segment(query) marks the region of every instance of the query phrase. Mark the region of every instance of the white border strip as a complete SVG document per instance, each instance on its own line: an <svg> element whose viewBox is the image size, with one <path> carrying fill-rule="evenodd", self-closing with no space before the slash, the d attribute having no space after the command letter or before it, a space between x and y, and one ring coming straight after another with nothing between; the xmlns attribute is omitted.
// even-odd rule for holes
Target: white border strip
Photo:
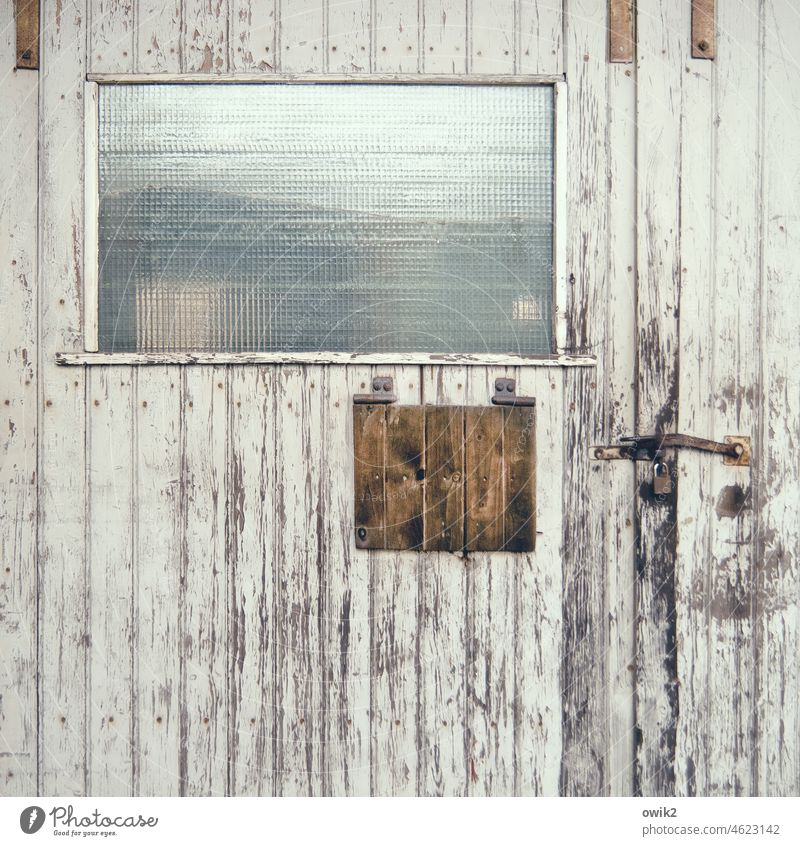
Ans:
<svg viewBox="0 0 800 846"><path fill-rule="evenodd" d="M504 85L533 86L563 83L564 76L533 75L523 76L519 75L459 74L316 74L191 74L154 73L142 74L108 73L91 73L86 76L88 81L103 84L190 84L194 83L211 84L332 84L342 83L417 85Z"/></svg>
<svg viewBox="0 0 800 846"><path fill-rule="evenodd" d="M84 128L84 266L83 308L84 320L84 346L87 351L98 351L99 269L99 251L98 228L99 201L98 146L98 84L93 82L87 82L84 87L85 115Z"/></svg>
<svg viewBox="0 0 800 846"><path fill-rule="evenodd" d="M341 352L275 353L264 352L222 353L183 352L165 353L94 352L80 353L62 352L56 354L56 363L60 365L189 365L193 364L228 365L328 364L417 365L446 365L479 366L494 365L532 367L590 367L596 365L596 358L592 356L527 356L507 354L453 353L447 354L425 353L382 353L360 354Z"/></svg>
<svg viewBox="0 0 800 846"><path fill-rule="evenodd" d="M554 134L554 190L553 289L554 294L553 311L553 325L555 336L555 349L560 355L565 353L567 334L566 308L567 302L567 116L567 84L562 80L554 84L554 113L555 117Z"/></svg>

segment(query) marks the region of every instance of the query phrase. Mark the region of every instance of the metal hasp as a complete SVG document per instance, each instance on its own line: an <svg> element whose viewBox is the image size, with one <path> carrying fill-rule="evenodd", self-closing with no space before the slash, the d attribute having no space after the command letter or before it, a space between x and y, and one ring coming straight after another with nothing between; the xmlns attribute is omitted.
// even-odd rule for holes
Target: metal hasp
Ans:
<svg viewBox="0 0 800 846"><path fill-rule="evenodd" d="M384 404L392 404L396 402L397 398L394 390L393 377L389 376L375 376L372 381L372 393L368 394L355 394L353 397L353 403L359 405Z"/></svg>
<svg viewBox="0 0 800 846"><path fill-rule="evenodd" d="M743 436L726 436L724 443L684 434L668 433L663 435L620 438L620 445L592 447L592 458L599 460L609 460L622 459L651 462L657 460L665 449L686 448L721 454L725 464L737 466L750 466L750 438Z"/></svg>
<svg viewBox="0 0 800 846"><path fill-rule="evenodd" d="M495 381L495 392L491 400L492 404L502 406L508 406L527 407L535 405L535 397L518 397L516 394L516 381L512 378L497 378Z"/></svg>

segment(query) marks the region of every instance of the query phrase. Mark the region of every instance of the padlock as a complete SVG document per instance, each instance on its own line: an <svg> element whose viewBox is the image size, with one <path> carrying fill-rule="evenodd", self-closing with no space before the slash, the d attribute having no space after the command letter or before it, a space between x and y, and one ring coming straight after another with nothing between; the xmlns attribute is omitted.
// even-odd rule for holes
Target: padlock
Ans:
<svg viewBox="0 0 800 846"><path fill-rule="evenodd" d="M666 462L658 461L653 465L653 491L656 496L667 495L672 492L672 480L669 466Z"/></svg>

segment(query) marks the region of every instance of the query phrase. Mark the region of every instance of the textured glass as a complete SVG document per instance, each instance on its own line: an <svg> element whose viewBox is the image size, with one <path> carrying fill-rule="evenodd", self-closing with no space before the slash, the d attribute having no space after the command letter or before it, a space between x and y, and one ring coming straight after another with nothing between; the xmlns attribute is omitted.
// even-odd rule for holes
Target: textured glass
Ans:
<svg viewBox="0 0 800 846"><path fill-rule="evenodd" d="M553 195L553 87L346 84L194 85L102 85L99 92L100 266L99 348L118 351L229 351L466 352L542 353L551 352Z"/></svg>

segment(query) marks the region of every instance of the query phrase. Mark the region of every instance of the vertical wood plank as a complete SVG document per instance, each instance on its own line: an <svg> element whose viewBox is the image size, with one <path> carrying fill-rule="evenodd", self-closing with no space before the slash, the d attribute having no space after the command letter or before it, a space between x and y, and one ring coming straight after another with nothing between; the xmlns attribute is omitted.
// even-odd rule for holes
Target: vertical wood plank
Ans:
<svg viewBox="0 0 800 846"><path fill-rule="evenodd" d="M9 73L0 88L0 109L6 120L0 139L0 159L4 164L0 212L0 313L6 316L0 339L0 405L4 413L0 442L0 657L0 791L4 796L37 794L37 584L36 569L38 340L37 335L37 218L38 74ZM0 54L4 68L12 66L15 53L13 4L4 4L0 12Z"/></svg>
<svg viewBox="0 0 800 846"><path fill-rule="evenodd" d="M496 74L515 73L517 66L517 43L516 34L518 30L517 7L515 0L484 0L484 2L473 2L469 4L470 19L469 24L469 72L477 74Z"/></svg>
<svg viewBox="0 0 800 846"><path fill-rule="evenodd" d="M230 8L229 38L230 66L231 72L270 72L275 70L276 62L276 0L229 0Z"/></svg>
<svg viewBox="0 0 800 846"><path fill-rule="evenodd" d="M94 795L133 795L133 717L131 706L134 694L133 656L134 600L133 582L134 566L133 526L134 492L134 443L131 368L95 370L90 376L87 455L89 496L88 512L89 554L91 563L90 604L91 641L89 742L93 751L89 790Z"/></svg>
<svg viewBox="0 0 800 846"><path fill-rule="evenodd" d="M385 505L386 549L411 550L421 548L423 540L423 484L426 470L424 464L424 421L421 407L392 405L386 408L385 451L385 486L384 493Z"/></svg>
<svg viewBox="0 0 800 846"><path fill-rule="evenodd" d="M465 547L468 551L497 550L503 547L503 507L505 502L503 472L503 410L498 407L481 407L468 406L465 412Z"/></svg>
<svg viewBox="0 0 800 846"><path fill-rule="evenodd" d="M633 5L632 0L609 0L608 13L609 53L609 62L616 62L629 63L633 61L635 46L634 32L635 32Z"/></svg>
<svg viewBox="0 0 800 846"><path fill-rule="evenodd" d="M423 563L416 552L377 550L369 553L370 593L370 691L371 769L370 788L373 795L416 795L420 790L417 780L419 738L417 719L420 690L417 670L418 630L418 588L419 568ZM419 406L421 394L420 369L414 366L382 367L373 370L373 375L393 376L398 403Z"/></svg>
<svg viewBox="0 0 800 846"><path fill-rule="evenodd" d="M797 200L794 181L786 175L798 172L800 153L791 139L797 137L800 90L797 61L790 47L800 36L800 19L788 4L772 1L765 3L762 29L763 83L762 94L763 206L760 224L762 237L760 412L756 442L760 444L753 471L757 486L756 501L758 528L755 556L758 584L757 620L758 688L757 732L758 754L757 788L759 795L796 795L800 789L800 760L796 739L800 734L800 681L798 593L800 585L800 473L797 466L796 445L800 437L800 372L797 366L800 344L797 331L798 293L797 253L800 246L796 221Z"/></svg>
<svg viewBox="0 0 800 846"><path fill-rule="evenodd" d="M49 127L39 151L40 192L39 199L39 328L40 370L38 575L40 660L39 669L39 732L42 754L39 792L51 795L85 794L91 763L88 756L87 692L89 688L89 656L88 581L86 549L85 373L80 369L62 370L55 365L56 351L82 349L82 333L83 113L83 83L85 72L85 5L82 1L64 11L56 0L42 0L42 61L49 71L40 78L40 124Z"/></svg>
<svg viewBox="0 0 800 846"><path fill-rule="evenodd" d="M513 793L517 795L558 796L561 755L561 599L562 573L561 569L562 507L560 497L548 495L548 491L558 490L565 473L563 462L562 373L518 368L518 393L537 397L535 433L537 462L536 498L536 552L510 556L514 575L513 644Z"/></svg>
<svg viewBox="0 0 800 846"><path fill-rule="evenodd" d="M326 33L325 72L352 73L369 72L371 52L370 35L370 15L371 5L370 0L326 0Z"/></svg>
<svg viewBox="0 0 800 846"><path fill-rule="evenodd" d="M39 68L40 38L40 0L14 0L16 36L16 68L36 70Z"/></svg>
<svg viewBox="0 0 800 846"><path fill-rule="evenodd" d="M88 0L89 23L88 66L92 73L124 73L131 72L134 61L133 48L135 41L135 15L137 8L137 0Z"/></svg>
<svg viewBox="0 0 800 846"><path fill-rule="evenodd" d="M281 2L278 13L277 28L279 71L286 73L322 72L324 65L324 38L325 0L292 0L291 3Z"/></svg>
<svg viewBox="0 0 800 846"><path fill-rule="evenodd" d="M355 514L355 543L358 548L386 549L385 473L386 406L353 405L353 434Z"/></svg>
<svg viewBox="0 0 800 846"><path fill-rule="evenodd" d="M679 198L674 188L675 161L680 161L680 126L673 117L681 107L682 58L685 54L686 11L679 6L667 7L647 1L638 5L637 134L637 160L648 164L639 168L637 179L637 208L648 209L646 224L638 227L637 351L638 358L636 430L640 433L676 432L678 400L678 311L680 291ZM637 466L636 558L638 578L636 693L636 726L638 734L635 790L644 795L671 796L675 790L675 752L678 705L675 588L677 479L673 479L673 493L658 498L652 490L652 467Z"/></svg>
<svg viewBox="0 0 800 846"><path fill-rule="evenodd" d="M183 0L183 71L189 73L216 73L228 71L229 66L229 11L228 0Z"/></svg>
<svg viewBox="0 0 800 846"><path fill-rule="evenodd" d="M468 4L463 0L423 0L422 5L421 36L421 70L426 73L465 73L468 55L467 46L467 12Z"/></svg>
<svg viewBox="0 0 800 846"><path fill-rule="evenodd" d="M519 0L518 16L517 59L517 74L563 74L563 41L564 25L562 4L551 2L529 2L529 0Z"/></svg>
<svg viewBox="0 0 800 846"><path fill-rule="evenodd" d="M465 667L467 652L466 610L467 570L463 556L448 552L426 553L420 568L418 594L415 599L418 617L418 682L419 698L417 735L418 757L417 778L419 794L442 796L465 795L467 791L468 769L466 750L466 724L467 700ZM465 402L467 373L464 367L423 367L422 398L426 405L464 406Z"/></svg>
<svg viewBox="0 0 800 846"><path fill-rule="evenodd" d="M602 503L607 493L606 472L590 461L586 445L603 442L606 427L605 356L600 356L596 369L570 368L564 371L564 477L562 498L564 511L562 696L564 745L560 791L566 795L603 795L606 791L606 759L608 754L607 663L605 644L607 639L605 525ZM572 353L605 350L608 291L606 267L608 222L606 200L608 190L606 4L597 2L589 8L577 0L567 0L564 11L566 25L564 55L567 78L568 174L567 206L570 216L567 249L568 302L566 308L566 347Z"/></svg>
<svg viewBox="0 0 800 846"><path fill-rule="evenodd" d="M226 791L227 760L227 652L228 648L225 527L227 435L227 371L221 367L184 370L183 423L183 445L181 465L182 505L181 676L181 791L183 795L223 795Z"/></svg>
<svg viewBox="0 0 800 846"><path fill-rule="evenodd" d="M692 58L714 59L716 55L716 33L715 10L715 0L692 0L691 35Z"/></svg>
<svg viewBox="0 0 800 846"><path fill-rule="evenodd" d="M503 538L503 550L511 552L533 551L535 547L536 525L535 505L536 501L536 473L537 459L535 451L536 425L536 411L535 407L523 407L503 408L504 533Z"/></svg>
<svg viewBox="0 0 800 846"><path fill-rule="evenodd" d="M405 0L383 0L379 3L373 3L372 32L373 72L415 73L420 69L420 23L417 3L410 3Z"/></svg>
<svg viewBox="0 0 800 846"><path fill-rule="evenodd" d="M136 0L136 63L138 72L180 73L183 69L182 8L182 0Z"/></svg>
<svg viewBox="0 0 800 846"><path fill-rule="evenodd" d="M425 539L424 548L429 551L443 551L460 552L464 546L464 414L460 406L425 406L425 495L424 518Z"/></svg>

